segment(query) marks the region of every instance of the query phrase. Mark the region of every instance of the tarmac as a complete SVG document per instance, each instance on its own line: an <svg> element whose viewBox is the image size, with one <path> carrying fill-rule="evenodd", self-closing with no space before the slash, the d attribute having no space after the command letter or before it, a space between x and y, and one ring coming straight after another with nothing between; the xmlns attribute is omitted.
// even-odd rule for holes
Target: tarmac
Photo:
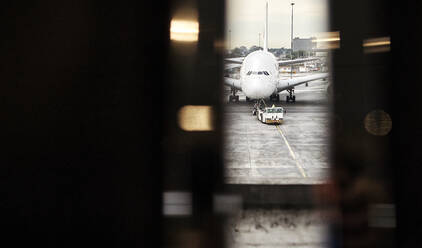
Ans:
<svg viewBox="0 0 422 248"><path fill-rule="evenodd" d="M329 127L330 103L326 90L328 82L323 80L309 82L308 87L304 84L295 88L296 103L286 103L285 99L288 92L280 92L280 102L274 102L266 101L267 105L281 106L287 111L282 125L270 125L261 123L252 113L254 102L247 102L245 95L241 92L237 92L241 99L237 103L226 103L231 90L227 87L225 91L224 138L225 183L230 184L269 185L286 185L293 184L312 185L325 183L329 176ZM303 76L307 74L298 74L297 76ZM288 77L288 73L283 77Z"/></svg>

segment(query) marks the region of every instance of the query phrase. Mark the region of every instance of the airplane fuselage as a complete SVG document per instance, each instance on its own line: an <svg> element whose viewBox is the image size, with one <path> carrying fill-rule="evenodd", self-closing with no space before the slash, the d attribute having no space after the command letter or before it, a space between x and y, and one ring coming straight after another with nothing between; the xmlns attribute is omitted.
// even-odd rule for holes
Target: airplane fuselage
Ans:
<svg viewBox="0 0 422 248"><path fill-rule="evenodd" d="M251 99L262 99L270 97L273 94L277 93L277 84L279 76L279 67L277 61L275 57L272 53L261 50L253 52L246 56L242 64L240 71L240 78L241 86L242 90L247 97Z"/></svg>

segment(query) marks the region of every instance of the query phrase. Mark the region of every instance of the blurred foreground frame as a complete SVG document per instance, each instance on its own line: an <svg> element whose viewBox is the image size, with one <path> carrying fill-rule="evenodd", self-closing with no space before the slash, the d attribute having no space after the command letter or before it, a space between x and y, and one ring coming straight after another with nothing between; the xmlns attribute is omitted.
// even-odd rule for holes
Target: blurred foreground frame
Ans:
<svg viewBox="0 0 422 248"><path fill-rule="evenodd" d="M57 1L47 0L26 2L7 1L2 4L1 12L3 36L1 50L2 70L1 133L2 151L1 162L1 210L3 246L12 247L34 246L53 247L114 247L119 246L160 247L162 226L161 209L162 179L161 162L161 115L157 115L153 109L162 109L161 102L157 101L166 82L162 69L168 53L168 1L151 2L127 1L110 2L100 1Z"/></svg>
<svg viewBox="0 0 422 248"><path fill-rule="evenodd" d="M162 99L164 108L163 113L166 119L163 125L163 135L162 139L164 172L163 176L164 184L164 226L165 246L178 247L224 247L224 235L223 218L214 212L213 201L215 194L221 194L225 191L222 178L223 165L222 161L221 106L219 97L222 89L223 49L221 45L224 38L224 23L225 9L223 0L214 1L196 0L177 0L170 3L169 30L170 36L168 64L169 68L168 81Z"/></svg>

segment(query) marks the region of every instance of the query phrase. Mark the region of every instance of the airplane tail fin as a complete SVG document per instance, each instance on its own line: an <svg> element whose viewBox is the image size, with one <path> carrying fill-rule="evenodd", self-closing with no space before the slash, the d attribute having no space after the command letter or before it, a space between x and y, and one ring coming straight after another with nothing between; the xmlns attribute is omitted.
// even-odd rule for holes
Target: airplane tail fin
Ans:
<svg viewBox="0 0 422 248"><path fill-rule="evenodd" d="M264 45L263 49L264 51L268 51L268 1L266 1L266 5L265 22L264 39Z"/></svg>

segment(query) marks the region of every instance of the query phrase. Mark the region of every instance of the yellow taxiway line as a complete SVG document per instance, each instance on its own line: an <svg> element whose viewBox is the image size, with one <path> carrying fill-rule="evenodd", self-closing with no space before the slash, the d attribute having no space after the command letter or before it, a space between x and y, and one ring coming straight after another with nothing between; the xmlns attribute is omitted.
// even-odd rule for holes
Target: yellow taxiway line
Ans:
<svg viewBox="0 0 422 248"><path fill-rule="evenodd" d="M277 125L276 127L279 132L281 135L283 139L289 150L290 154L293 158L295 161L297 167L300 172L305 179L307 177L307 175L303 168L300 164L298 160L296 158L295 154L292 149L283 133L280 127Z"/></svg>

